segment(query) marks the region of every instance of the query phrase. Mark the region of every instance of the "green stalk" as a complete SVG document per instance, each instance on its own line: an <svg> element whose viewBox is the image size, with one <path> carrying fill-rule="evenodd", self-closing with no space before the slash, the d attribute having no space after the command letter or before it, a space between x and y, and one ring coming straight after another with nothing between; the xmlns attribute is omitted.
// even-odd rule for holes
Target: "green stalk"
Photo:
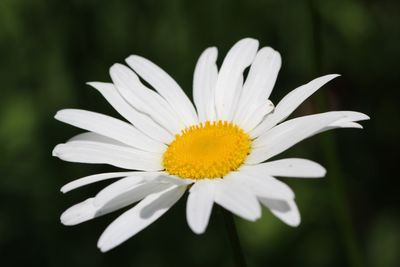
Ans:
<svg viewBox="0 0 400 267"><path fill-rule="evenodd" d="M232 250L234 262L236 267L246 267L246 263L243 251L240 242L237 230L232 213L222 208L221 207L222 214L224 218L225 225L228 235Z"/></svg>

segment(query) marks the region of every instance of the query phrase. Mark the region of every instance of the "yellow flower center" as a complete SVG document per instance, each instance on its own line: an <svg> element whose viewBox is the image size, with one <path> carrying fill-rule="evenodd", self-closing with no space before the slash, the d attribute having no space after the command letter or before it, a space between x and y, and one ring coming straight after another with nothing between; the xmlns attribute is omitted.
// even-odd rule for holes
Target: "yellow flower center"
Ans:
<svg viewBox="0 0 400 267"><path fill-rule="evenodd" d="M250 151L251 147L251 138L242 129L233 123L224 121L212 122L207 122L184 129L169 146L163 156L163 164L167 173L183 178L199 179L223 177L230 172L238 169L243 163Z"/></svg>

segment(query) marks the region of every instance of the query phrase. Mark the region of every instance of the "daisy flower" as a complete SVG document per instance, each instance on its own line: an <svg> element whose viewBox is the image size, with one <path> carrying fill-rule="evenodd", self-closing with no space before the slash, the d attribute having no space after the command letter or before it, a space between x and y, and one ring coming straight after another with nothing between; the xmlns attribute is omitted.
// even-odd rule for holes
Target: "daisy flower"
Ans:
<svg viewBox="0 0 400 267"><path fill-rule="evenodd" d="M258 40L247 38L239 41L229 51L218 71L216 63L218 50L214 47L208 48L201 54L194 71L193 86L194 106L182 89L166 72L150 61L137 55L131 55L126 60L127 66L115 63L110 69L111 83L93 82L87 83L98 90L125 120L118 119L90 111L75 109L65 109L56 113L55 119L87 131L54 148L53 155L63 160L72 162L113 165L125 171L97 174L81 178L64 185L61 190L65 193L74 189L103 180L120 178L95 195L67 209L61 216L61 222L65 225L75 225L133 204L138 203L122 214L108 226L98 241L98 246L102 252L112 249L136 234L156 220L172 207L188 190L186 217L189 226L196 234L205 232L214 203L244 219L254 221L261 217L261 205L265 206L278 218L290 226L299 226L300 218L293 191L276 177L323 177L326 172L322 166L307 159L291 158L268 161L273 157L312 135L335 128L363 128L356 121L369 119L365 114L351 111L333 111L285 120L302 102L326 83L339 75L333 74L320 77L291 91L275 106L269 99L281 65L281 55L270 47L259 48ZM248 67L248 75L243 75Z"/></svg>

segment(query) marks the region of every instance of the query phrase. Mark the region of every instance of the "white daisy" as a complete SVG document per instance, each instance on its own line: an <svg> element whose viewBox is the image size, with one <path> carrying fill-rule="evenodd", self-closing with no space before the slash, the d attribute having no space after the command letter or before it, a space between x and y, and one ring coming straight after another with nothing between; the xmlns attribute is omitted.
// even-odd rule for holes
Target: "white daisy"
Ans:
<svg viewBox="0 0 400 267"><path fill-rule="evenodd" d="M300 224L300 216L294 200L294 192L274 176L307 177L323 177L326 172L322 166L309 160L296 158L267 161L302 140L318 133L335 128L363 128L356 121L369 119L365 114L349 111L335 111L306 116L284 121L302 102L322 86L339 75L327 75L316 79L291 91L274 107L269 98L281 65L280 53L267 46L258 50L258 40L247 38L236 43L227 54L219 71L216 64L218 50L214 47L206 49L201 55L194 70L193 91L195 107L176 82L165 72L149 60L136 55L129 56L126 60L127 65L115 64L109 69L113 83L90 82L91 86L98 90L113 107L125 118L127 122L94 112L75 109L60 110L56 115L56 119L88 131L74 137L67 142L56 146L52 154L64 161L112 165L129 171L98 174L78 179L62 187L61 192L66 192L101 180L121 178L102 190L95 196L73 206L62 213L61 220L64 225L74 225L139 202L109 225L98 241L98 247L103 251L107 251L119 245L155 221L180 199L185 191L189 191L186 213L189 226L197 234L203 233L207 226L214 202L246 220L254 221L261 217L261 204L267 207L276 217L292 227ZM250 66L249 72L244 82L244 71ZM139 77L148 83L154 90L144 85Z"/></svg>

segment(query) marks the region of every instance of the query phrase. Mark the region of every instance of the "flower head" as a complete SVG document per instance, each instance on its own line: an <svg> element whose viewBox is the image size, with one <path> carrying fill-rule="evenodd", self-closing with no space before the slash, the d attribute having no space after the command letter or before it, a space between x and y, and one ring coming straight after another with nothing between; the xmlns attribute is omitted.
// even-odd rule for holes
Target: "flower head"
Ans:
<svg viewBox="0 0 400 267"><path fill-rule="evenodd" d="M247 38L238 42L230 49L219 71L216 64L217 48L207 48L199 58L194 72L193 89L194 106L176 82L165 72L147 59L134 55L126 59L128 66L116 64L109 69L113 83L90 82L91 86L98 90L111 105L121 114L125 121L85 110L69 109L59 111L54 118L87 131L54 148L53 155L65 161L111 165L127 170L119 172L105 173L84 177L67 184L60 191L65 192L102 180L121 178L102 190L95 196L73 206L62 214L61 220L64 225L74 225L139 202L109 225L98 241L99 248L103 251L108 251L134 235L156 220L177 202L188 188L189 190L186 213L189 226L197 234L203 233L207 226L214 202L246 220L254 221L261 217L261 205L266 206L277 217L290 226L297 226L300 222L300 216L294 200L294 192L286 185L274 177L323 177L326 171L321 165L306 159L292 158L269 161L268 160L306 138L318 133L335 128L363 128L356 121L369 119L365 114L349 111L334 111L285 120L302 102L322 86L339 75L323 76L297 88L288 94L275 106L268 100L281 66L281 58L278 52L269 47L258 49L258 40ZM247 77L244 82L243 73L250 66ZM153 89L145 86L138 77L146 81Z"/></svg>

